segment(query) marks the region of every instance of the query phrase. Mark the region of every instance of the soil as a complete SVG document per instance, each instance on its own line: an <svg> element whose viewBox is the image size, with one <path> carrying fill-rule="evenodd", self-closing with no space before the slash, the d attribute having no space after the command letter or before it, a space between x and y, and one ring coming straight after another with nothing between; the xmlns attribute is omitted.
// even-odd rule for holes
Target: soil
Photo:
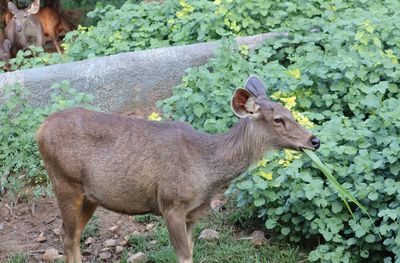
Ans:
<svg viewBox="0 0 400 263"><path fill-rule="evenodd" d="M5 262L8 256L16 252L23 252L29 255L29 262L42 262L42 257L46 249L53 248L57 249L61 255L65 254L62 242L62 237L57 235L53 232L55 228L62 229L62 222L60 212L55 198L42 198L31 203L24 202L14 205L12 209L10 204L4 201L0 201L0 262ZM122 241L127 234L136 231L140 232L145 232L145 226L133 221L132 217L115 213L99 207L95 212L100 220L100 225L98 234L94 237L95 242L89 246L83 245L82 253L84 262L88 262L98 256L104 247L103 242L109 239L116 239L118 243ZM117 255L110 250L112 257L108 260L114 262L119 259L120 255ZM43 242L38 242L37 239L42 233L47 240ZM108 228L119 225L116 231L110 231Z"/></svg>

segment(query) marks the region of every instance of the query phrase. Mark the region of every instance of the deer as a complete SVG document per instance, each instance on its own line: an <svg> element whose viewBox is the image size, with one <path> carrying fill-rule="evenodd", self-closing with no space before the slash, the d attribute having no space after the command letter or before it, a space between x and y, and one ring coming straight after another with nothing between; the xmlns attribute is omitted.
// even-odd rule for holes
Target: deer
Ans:
<svg viewBox="0 0 400 263"><path fill-rule="evenodd" d="M2 31L0 29L0 61L8 62L10 60L11 56L10 52L11 50L11 44L9 40L4 38L4 35Z"/></svg>
<svg viewBox="0 0 400 263"><path fill-rule="evenodd" d="M8 7L12 15L11 19L8 23L5 29L6 35L10 42L12 46L12 54L15 55L18 50L24 50L33 45L39 47L43 47L44 43L44 36L42 27L36 14L37 14L40 8L40 0L36 0L29 6L23 10L19 10L14 3L10 2L8 3Z"/></svg>
<svg viewBox="0 0 400 263"><path fill-rule="evenodd" d="M39 10L36 14L42 28L43 33L44 37L43 44L50 40L53 44L57 51L57 52L61 54L61 49L57 41L58 36L64 35L68 32L73 30L76 27L70 22L61 14L57 11L49 7L42 7L44 8L39 8ZM7 26L11 20L12 21L13 16L10 7L3 15L3 21ZM40 0L36 0L33 4L40 4Z"/></svg>
<svg viewBox="0 0 400 263"><path fill-rule="evenodd" d="M280 103L271 101L266 94L266 87L258 77L250 76L243 87L235 90L231 100L231 109L240 119L228 132L219 134L208 134L196 130L187 123L175 121L164 121L158 122L110 113L105 113L79 108L71 108L49 115L39 128L37 134L37 143L56 196L63 220L64 246L67 263L81 262L80 245L80 234L98 206L117 212L132 215L152 213L163 216L179 263L193 263L193 247L192 232L197 220L208 214L212 198L228 187L229 183L262 158L267 151L282 148L299 150L306 149L317 150L320 145L320 140L296 121L289 110L283 107Z"/></svg>

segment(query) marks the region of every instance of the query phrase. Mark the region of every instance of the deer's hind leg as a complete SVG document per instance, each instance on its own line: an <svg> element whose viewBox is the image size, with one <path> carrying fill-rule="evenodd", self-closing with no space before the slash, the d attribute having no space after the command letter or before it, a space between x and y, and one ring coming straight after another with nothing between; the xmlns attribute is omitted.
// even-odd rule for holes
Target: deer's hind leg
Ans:
<svg viewBox="0 0 400 263"><path fill-rule="evenodd" d="M91 202L85 198L81 185L79 183L73 182L63 179L57 178L57 183L53 183L55 192L63 220L64 240L64 246L67 263L81 263L80 244L80 238L82 230L93 214L98 204Z"/></svg>

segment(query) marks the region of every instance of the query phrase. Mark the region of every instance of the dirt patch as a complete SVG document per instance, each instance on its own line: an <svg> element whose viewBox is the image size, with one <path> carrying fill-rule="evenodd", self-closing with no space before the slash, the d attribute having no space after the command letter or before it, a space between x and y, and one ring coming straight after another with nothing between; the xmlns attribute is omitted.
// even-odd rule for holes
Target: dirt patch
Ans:
<svg viewBox="0 0 400 263"><path fill-rule="evenodd" d="M55 248L63 255L64 251L62 241L62 237L54 233L54 229L62 229L62 221L59 209L55 198L43 198L30 203L21 203L16 205L11 209L11 205L4 201L0 202L0 262L5 262L8 256L16 252L22 252L29 255L29 262L41 262L42 257L46 249ZM141 232L145 231L145 226L133 221L132 217L112 212L102 208L98 208L95 213L99 219L99 229L98 234L94 237L94 243L89 245L82 245L83 260L87 262L97 258L104 247L103 242L109 239L115 239L118 243L124 240L126 235L135 231ZM113 262L119 259L120 255L115 254L114 247L108 251L112 256L108 261ZM45 237L46 241L40 242L36 239L42 234ZM109 228L113 226L117 226L112 232Z"/></svg>

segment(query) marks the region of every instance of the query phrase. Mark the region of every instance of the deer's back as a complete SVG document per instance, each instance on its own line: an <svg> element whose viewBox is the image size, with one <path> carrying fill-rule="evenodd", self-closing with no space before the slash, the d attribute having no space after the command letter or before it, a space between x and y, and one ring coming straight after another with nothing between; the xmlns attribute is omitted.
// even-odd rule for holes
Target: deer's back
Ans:
<svg viewBox="0 0 400 263"><path fill-rule="evenodd" d="M174 193L175 199L182 193L182 189L193 189L193 185L198 185L202 183L203 173L203 161L200 146L204 136L186 124L174 122L154 122L117 115L79 109L71 109L50 115L40 128L37 137L40 151L47 169L49 165L58 172L52 177L61 177L66 180L74 181L82 185L87 195L91 196L106 207L115 210L129 213L148 212L144 209L132 210L128 203L136 199L145 200L147 204L156 204L157 192ZM119 199L123 196L124 200Z"/></svg>

